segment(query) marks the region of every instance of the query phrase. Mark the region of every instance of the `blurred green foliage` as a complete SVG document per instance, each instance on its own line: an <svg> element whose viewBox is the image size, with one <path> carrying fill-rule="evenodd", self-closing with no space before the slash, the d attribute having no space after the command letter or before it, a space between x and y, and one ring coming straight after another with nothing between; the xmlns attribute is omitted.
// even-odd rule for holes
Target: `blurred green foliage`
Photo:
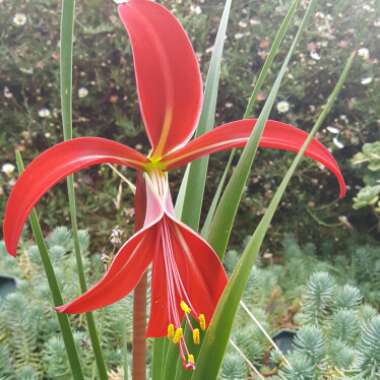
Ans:
<svg viewBox="0 0 380 380"><path fill-rule="evenodd" d="M361 166L365 165L363 181L365 185L358 193L354 199L354 208L357 209L368 206L373 206L376 212L380 214L380 204L379 200L380 188L380 141L372 143L367 143L363 145L362 150L353 157L352 162L353 166Z"/></svg>
<svg viewBox="0 0 380 380"><path fill-rule="evenodd" d="M4 244L0 241L0 275L14 276L17 280L17 290L0 298L0 376L5 376L6 380L49 379L68 380L72 378L64 344L59 332L59 325L55 314L47 280L41 274L43 270L37 245L23 245L17 261L6 254ZM105 349L105 358L111 370L120 370L126 357L127 347L131 342L131 332L132 316L131 311L132 299L130 295L113 306L95 312L102 345ZM77 279L77 270L70 232L64 227L57 227L47 238L49 252L65 301L72 299L81 293ZM70 318L86 379L95 378L96 368L86 327L84 316L74 316ZM92 281L101 277L112 255L93 254L90 261L88 256L89 236L86 231L80 231L79 235L80 243L84 257L85 268Z"/></svg>

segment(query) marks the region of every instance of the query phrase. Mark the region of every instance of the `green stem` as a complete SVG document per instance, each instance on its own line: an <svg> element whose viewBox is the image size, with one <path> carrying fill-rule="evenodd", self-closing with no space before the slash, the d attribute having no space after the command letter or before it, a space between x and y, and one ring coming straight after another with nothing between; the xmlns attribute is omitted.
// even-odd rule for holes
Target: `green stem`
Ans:
<svg viewBox="0 0 380 380"><path fill-rule="evenodd" d="M48 282L54 305L57 306L64 304L56 276L48 254L48 249L44 240L42 231L36 211L33 209L30 215L29 220L35 240L37 244ZM71 370L72 374L74 380L82 380L84 379L78 354L69 322L67 314L56 313L61 331ZM21 154L17 150L16 155L16 161L19 174L23 173L24 167L23 160Z"/></svg>
<svg viewBox="0 0 380 380"><path fill-rule="evenodd" d="M63 0L62 5L61 31L60 34L61 40L60 63L61 99L62 117L64 140L69 140L73 137L72 120L72 79L74 23L75 11L75 0ZM69 205L73 239L80 286L82 292L86 292L87 288L78 235L77 215L73 176L67 177L67 185ZM99 374L100 380L107 380L108 376L94 319L92 313L86 313L87 324L92 345Z"/></svg>
<svg viewBox="0 0 380 380"><path fill-rule="evenodd" d="M147 281L147 274L145 273L139 282L134 291L133 323L133 344L132 348L133 352L132 380L146 380L146 341L145 337L146 325L146 303Z"/></svg>

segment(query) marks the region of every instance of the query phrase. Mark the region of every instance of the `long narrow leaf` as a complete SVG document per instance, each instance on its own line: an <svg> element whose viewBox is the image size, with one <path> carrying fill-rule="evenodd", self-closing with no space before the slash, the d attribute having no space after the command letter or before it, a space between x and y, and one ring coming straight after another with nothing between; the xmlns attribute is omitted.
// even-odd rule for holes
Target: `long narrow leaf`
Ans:
<svg viewBox="0 0 380 380"><path fill-rule="evenodd" d="M209 229L217 207L220 197L221 197L225 182L234 157L233 150L230 155L226 165L226 167L219 182L218 186L212 201L200 234L205 237L208 235Z"/></svg>
<svg viewBox="0 0 380 380"><path fill-rule="evenodd" d="M62 13L60 38L61 36L60 65L61 103L64 140L69 140L73 137L72 120L72 76L73 54L73 42L75 9L75 0L62 0ZM87 288L80 248L78 233L77 216L73 176L67 177L67 189L74 247L81 291L85 292ZM99 374L100 380L107 380L108 376L107 371L102 352L98 335L96 329L95 321L91 313L86 313L87 324L91 341Z"/></svg>
<svg viewBox="0 0 380 380"><path fill-rule="evenodd" d="M235 170L231 178L226 187L216 211L215 216L211 225L207 239L221 258L224 256L231 232L232 228L243 193L246 184L256 155L260 139L264 130L265 124L268 119L280 87L283 78L286 72L287 68L289 62L304 28L308 21L314 9L316 2L315 0L311 0L304 17L300 25L287 54L262 110L259 117L256 125L245 147Z"/></svg>
<svg viewBox="0 0 380 380"><path fill-rule="evenodd" d="M215 122L215 115L221 68L221 63L223 52L225 39L232 0L226 0L223 13L218 30L206 80L204 102L202 111L196 134L198 136L212 129ZM198 230L202 205L209 158L206 157L191 163L188 168L181 186L179 199L183 198L183 205L181 214L177 215L185 223L195 230Z"/></svg>
<svg viewBox="0 0 380 380"><path fill-rule="evenodd" d="M218 305L216 313L208 330L198 358L197 368L191 380L215 379L219 370L229 338L234 318L237 310L244 290L248 281L252 267L255 263L256 259L269 226L287 187L295 171L299 164L308 145L312 140L324 121L332 107L347 77L349 71L352 65L355 54L353 53L348 60L342 73L338 81L323 110L302 147L294 159L277 190L257 228L251 237L234 271Z"/></svg>
<svg viewBox="0 0 380 380"><path fill-rule="evenodd" d="M44 240L42 231L38 217L37 212L33 209L30 215L29 220L32 229L33 235L37 245L48 282L53 301L55 307L63 304L63 301L56 276L48 253L48 249ZM58 313L56 313L61 331L62 336L68 358L72 376L74 380L82 380L84 379L80 362L77 350L67 315ZM24 163L21 154L17 150L16 155L16 162L19 174L21 174L24 170Z"/></svg>
<svg viewBox="0 0 380 380"><path fill-rule="evenodd" d="M295 13L299 6L301 0L294 0L289 7L287 14L281 24L275 36L269 53L260 72L246 107L243 117L243 119L248 118L252 116L254 107L256 102L257 96L261 90L266 78L269 74L272 65L290 25ZM229 172L231 168L233 158L237 149L233 149L230 154L229 159L224 169L224 171L215 193L210 207L207 214L205 222L202 228L202 235L207 237L209 228L215 213L216 208L218 204Z"/></svg>

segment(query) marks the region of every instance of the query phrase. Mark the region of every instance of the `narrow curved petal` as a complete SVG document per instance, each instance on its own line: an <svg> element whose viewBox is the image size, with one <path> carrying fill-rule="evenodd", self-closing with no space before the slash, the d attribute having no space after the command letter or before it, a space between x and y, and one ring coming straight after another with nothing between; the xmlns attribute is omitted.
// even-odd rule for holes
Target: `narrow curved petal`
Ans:
<svg viewBox="0 0 380 380"><path fill-rule="evenodd" d="M202 102L202 82L198 64L192 47L188 37L182 26L170 12L160 5L154 2L146 0L131 0L119 6L119 15L129 35L133 54L136 79L141 111L148 137L153 148L153 157L158 157L189 140L195 129L199 118Z"/></svg>
<svg viewBox="0 0 380 380"><path fill-rule="evenodd" d="M161 222L161 226L167 229L168 235L167 244L163 243L165 235L161 232L161 242L158 246L153 262L152 287L151 307L150 318L146 335L150 337L166 336L168 324L174 322L173 317L176 313L180 319L184 316L180 306L181 299L191 306L194 315L204 314L207 321L210 321L218 301L227 283L227 276L220 260L208 243L188 227L167 214ZM171 294L169 290L171 286L175 291L175 295ZM166 262L162 257L166 254ZM179 286L182 282L183 288Z"/></svg>
<svg viewBox="0 0 380 380"><path fill-rule="evenodd" d="M182 148L163 157L163 162L167 170L177 168L186 164L191 161L213 153L234 148L244 147L256 123L256 119L247 119L233 122L220 126L192 141ZM308 135L306 132L288 124L270 120L266 124L260 143L260 147L265 148L284 150L294 152L298 152ZM306 150L305 155L321 163L331 171L337 178L340 188L340 198L344 197L346 193L346 185L343 176L337 163L327 148L316 139L313 139Z"/></svg>
<svg viewBox="0 0 380 380"><path fill-rule="evenodd" d="M81 169L94 165L104 163L114 163L136 168L142 168L147 159L137 151L124 145L107 139L92 137L77 138L67 142L60 143L45 151L32 161L27 167L12 190L6 206L3 228L4 238L7 250L11 255L15 255L18 241L24 224L30 212L34 206L45 193L54 185L67 176Z"/></svg>
<svg viewBox="0 0 380 380"><path fill-rule="evenodd" d="M146 270L153 257L153 248L156 238L157 227L153 226L149 228L142 230L131 237L118 252L108 270L102 279L86 292L71 302L55 309L59 312L72 314L88 312L114 303L126 296L133 290Z"/></svg>

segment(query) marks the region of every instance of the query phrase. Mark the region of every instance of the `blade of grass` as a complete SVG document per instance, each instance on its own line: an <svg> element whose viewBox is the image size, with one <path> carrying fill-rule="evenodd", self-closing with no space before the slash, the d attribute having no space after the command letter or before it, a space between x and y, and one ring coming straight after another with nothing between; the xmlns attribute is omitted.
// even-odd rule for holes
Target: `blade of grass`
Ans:
<svg viewBox="0 0 380 380"><path fill-rule="evenodd" d="M48 249L44 240L42 231L36 210L34 208L30 215L29 220L32 230L34 238L38 247L41 259L46 275L54 306L58 306L63 304L63 301L56 276L48 253ZM84 379L79 357L69 322L68 316L64 314L56 313L64 343L70 366L72 375L74 380L82 380ZM24 164L20 152L16 151L16 162L19 174L20 176L24 169Z"/></svg>
<svg viewBox="0 0 380 380"><path fill-rule="evenodd" d="M151 374L152 380L162 380L163 378L164 363L165 361L167 346L167 339L165 338L156 338L154 339L153 350L152 363L151 370Z"/></svg>
<svg viewBox="0 0 380 380"><path fill-rule="evenodd" d="M230 155L226 165L226 167L219 182L217 189L214 196L208 212L204 223L201 231L201 235L204 237L208 236L209 229L212 222L212 218L213 218L221 195L223 190L226 179L234 157L234 150L233 150Z"/></svg>
<svg viewBox="0 0 380 380"><path fill-rule="evenodd" d="M264 376L263 376L249 359L236 344L235 342L230 339L230 343L243 359L250 368L260 380L265 380Z"/></svg>
<svg viewBox="0 0 380 380"><path fill-rule="evenodd" d="M249 309L247 305L242 301L240 301L240 305L242 308L253 321L266 338L270 343L272 346L278 353L281 357L283 362L289 367L291 367L290 363L289 362L281 350L261 324Z"/></svg>
<svg viewBox="0 0 380 380"><path fill-rule="evenodd" d="M249 100L242 119L252 116L254 107L255 107L257 96L261 90L264 83L270 71L272 65L290 25L290 23L294 16L300 4L300 0L294 0L289 7L287 14L281 24L275 36L269 53L260 72ZM218 186L205 220L202 230L202 236L208 236L209 227L211 223L226 181L228 173L231 169L232 161L236 153L236 149L233 149L230 154L229 158Z"/></svg>
<svg viewBox="0 0 380 380"><path fill-rule="evenodd" d="M69 140L73 137L72 120L72 79L74 23L75 11L75 0L62 0L62 12L60 38L60 76L62 117L64 140ZM67 177L67 188L73 240L81 292L85 292L87 288L80 248L78 233L77 216L73 176ZM99 374L100 380L107 380L108 376L97 332L94 318L92 313L86 313L86 319L91 342Z"/></svg>
<svg viewBox="0 0 380 380"><path fill-rule="evenodd" d="M347 77L349 71L352 65L355 53L352 53L348 60L336 85L327 102L306 140L287 171L275 193L264 215L255 231L251 237L234 271L222 296L212 321L206 333L204 344L202 346L198 359L197 367L191 380L216 379L230 335L235 314L237 310L244 290L248 281L252 266L255 264L257 256L273 217L281 201L283 195L294 173L302 159L305 151L324 121L332 107Z"/></svg>
<svg viewBox="0 0 380 380"><path fill-rule="evenodd" d="M287 54L258 119L255 127L244 149L237 165L224 191L215 213L209 232L207 239L222 259L224 256L238 208L255 158L260 140L274 103L289 62L304 28L313 12L316 2L315 0L311 0L304 16Z"/></svg>
<svg viewBox="0 0 380 380"><path fill-rule="evenodd" d="M196 137L212 129L215 122L215 114L219 84L222 58L226 33L232 0L226 0L222 16L216 38L205 85L205 94L203 107L199 123L196 132ZM209 159L208 157L195 161L189 165L188 175L184 177L184 183L179 190L184 192L183 201L182 214L177 216L193 229L198 230L201 211L203 200L204 190Z"/></svg>

